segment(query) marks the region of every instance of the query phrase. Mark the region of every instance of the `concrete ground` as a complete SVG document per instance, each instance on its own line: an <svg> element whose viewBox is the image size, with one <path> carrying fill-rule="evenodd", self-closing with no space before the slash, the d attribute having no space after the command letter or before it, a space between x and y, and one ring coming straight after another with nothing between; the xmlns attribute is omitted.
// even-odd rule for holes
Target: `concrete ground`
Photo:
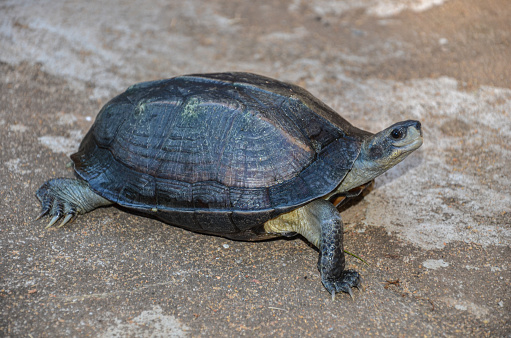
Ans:
<svg viewBox="0 0 511 338"><path fill-rule="evenodd" d="M100 337L243 336L511 336L511 19L510 0L383 0L195 1L131 0L119 1L49 1L5 0L0 3L0 336L21 337L89 336ZM56 176L73 177L69 160L103 103L135 82L169 77L192 72L209 72L230 70L249 71L296 83L309 90L357 126L375 132L399 120L418 119L424 124L424 147L377 180L373 191L344 210L346 249L364 258L369 265L350 257L347 264L363 274L365 291L355 291L354 301L342 294L333 302L321 284L316 266L317 252L302 239L248 243L195 234L110 207L82 216L65 228L45 230L45 221L34 221L40 207L34 193L43 182Z"/></svg>

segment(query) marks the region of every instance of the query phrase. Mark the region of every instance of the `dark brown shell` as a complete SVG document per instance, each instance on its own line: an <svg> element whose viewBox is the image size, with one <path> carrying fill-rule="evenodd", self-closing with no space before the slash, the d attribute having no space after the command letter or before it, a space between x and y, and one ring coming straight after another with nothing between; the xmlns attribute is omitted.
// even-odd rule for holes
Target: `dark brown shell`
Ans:
<svg viewBox="0 0 511 338"><path fill-rule="evenodd" d="M361 141L371 134L354 127L328 107L302 88L246 72L191 75L134 85L105 105L81 144L78 152L72 155L76 172L100 195L122 206L151 214L166 222L201 232L236 236L260 225L267 220L329 193L340 183L358 156Z"/></svg>

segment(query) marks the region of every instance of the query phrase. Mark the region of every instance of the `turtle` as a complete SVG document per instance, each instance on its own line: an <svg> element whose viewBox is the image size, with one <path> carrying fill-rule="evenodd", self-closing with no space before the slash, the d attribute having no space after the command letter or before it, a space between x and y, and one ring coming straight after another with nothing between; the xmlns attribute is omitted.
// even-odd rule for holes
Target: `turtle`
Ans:
<svg viewBox="0 0 511 338"><path fill-rule="evenodd" d="M322 283L333 299L336 293L346 292L353 297L352 288L361 288L361 275L353 269L346 269L343 241L343 224L337 201L358 195L371 182L420 147L423 141L421 123L412 119L399 122L375 134L355 127L324 103L299 86L256 74L241 72L228 72L186 75L136 84L104 105L75 153L71 155L76 178L54 178L43 184L35 193L43 206L38 218L48 215L51 219L47 227L53 226L61 218L60 227L75 217L102 206L117 205L126 210L195 232L248 241L300 234L319 250L318 267Z"/></svg>

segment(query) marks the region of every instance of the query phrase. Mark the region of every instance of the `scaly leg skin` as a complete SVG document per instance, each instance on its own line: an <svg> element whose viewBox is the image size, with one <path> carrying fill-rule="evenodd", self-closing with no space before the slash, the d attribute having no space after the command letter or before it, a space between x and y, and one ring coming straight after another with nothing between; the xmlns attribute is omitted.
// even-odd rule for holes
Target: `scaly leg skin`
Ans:
<svg viewBox="0 0 511 338"><path fill-rule="evenodd" d="M324 205L320 208L313 210L322 216L320 254L318 262L318 269L320 270L323 284L332 296L334 301L336 292L347 292L353 299L352 287L360 288L361 284L361 278L358 272L351 270L344 270L345 264L345 257L343 245L343 225L341 217L337 210L332 206L334 210Z"/></svg>
<svg viewBox="0 0 511 338"><path fill-rule="evenodd" d="M65 217L59 226L60 228L71 220L75 216L86 213L98 207L109 205L113 203L98 195L90 189L88 183L82 180L63 178L57 178L48 181L41 186L36 193L37 198L39 199L42 205L42 210L36 220L46 215L52 217L46 228L52 227L61 217Z"/></svg>
<svg viewBox="0 0 511 338"><path fill-rule="evenodd" d="M321 274L322 282L334 300L336 293L345 292L349 294L353 298L352 287L361 288L361 278L358 272L351 270L344 270L345 266L345 258L343 246L343 225L341 217L336 208L329 202L325 200L317 200L291 212L278 217L265 223L265 230L270 233L277 233L296 232L301 234L320 250L320 254L318 262L318 268Z"/></svg>

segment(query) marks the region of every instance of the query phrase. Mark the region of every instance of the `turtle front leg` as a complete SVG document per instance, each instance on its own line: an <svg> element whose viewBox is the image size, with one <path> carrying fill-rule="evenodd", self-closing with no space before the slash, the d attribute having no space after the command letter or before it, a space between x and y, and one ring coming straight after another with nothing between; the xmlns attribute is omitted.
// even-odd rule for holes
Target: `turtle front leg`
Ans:
<svg viewBox="0 0 511 338"><path fill-rule="evenodd" d="M63 226L74 217L77 215L86 213L98 207L112 204L113 203L103 198L91 190L87 182L82 180L65 178L57 178L48 181L41 186L36 193L37 198L39 199L42 205L42 211L36 219L41 218L47 214L52 217L47 227L48 228L55 224L62 216L64 218L59 227Z"/></svg>
<svg viewBox="0 0 511 338"><path fill-rule="evenodd" d="M282 215L265 223L265 230L270 233L284 233L295 232L299 233L309 240L312 244L319 248L320 254L318 262L318 268L321 274L322 282L334 300L336 292L345 292L352 296L351 287L361 287L361 278L358 272L351 270L345 270L345 257L343 245L343 225L340 213L337 210L330 202L321 199L312 202L291 212Z"/></svg>
<svg viewBox="0 0 511 338"><path fill-rule="evenodd" d="M321 220L321 235L320 254L318 262L318 268L321 274L322 282L325 287L331 294L334 300L336 292L346 292L353 298L351 287L361 287L361 278L358 272L354 270L344 270L345 266L345 257L343 245L343 233L344 231L341 216L334 206L328 202L324 203L322 200L321 206L313 207L311 212L316 214L316 217Z"/></svg>

